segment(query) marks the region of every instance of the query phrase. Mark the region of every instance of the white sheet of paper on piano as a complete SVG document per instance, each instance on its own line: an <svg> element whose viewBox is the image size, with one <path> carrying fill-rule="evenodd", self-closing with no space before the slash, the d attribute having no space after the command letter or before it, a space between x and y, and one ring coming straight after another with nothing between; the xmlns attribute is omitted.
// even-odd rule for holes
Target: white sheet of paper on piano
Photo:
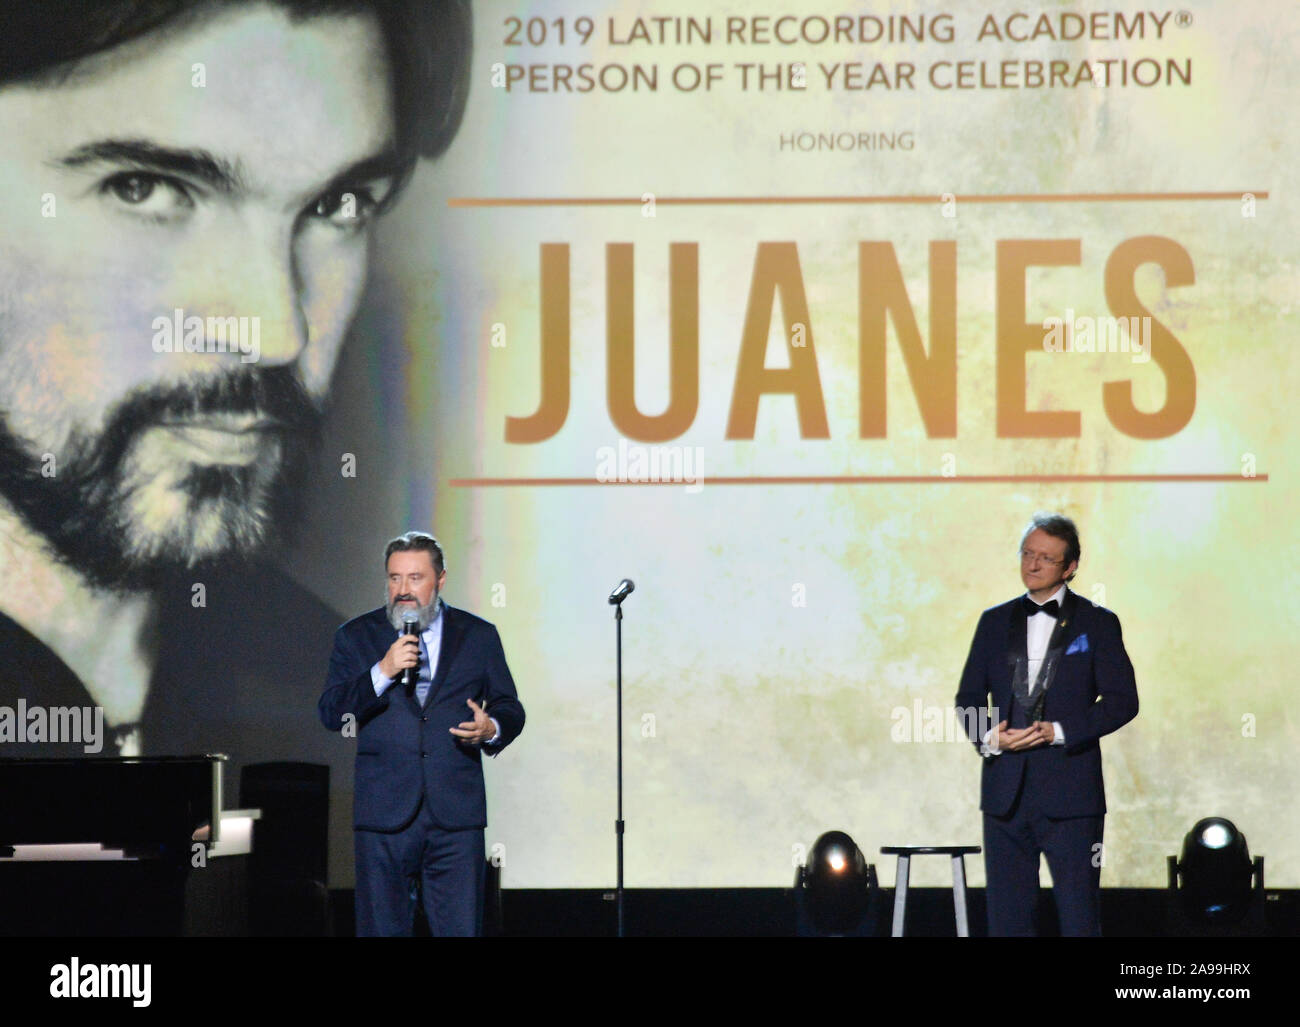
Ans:
<svg viewBox="0 0 1300 1027"><path fill-rule="evenodd" d="M61 843L57 844L15 845L13 856L0 856L0 861L106 861L110 860L133 861L139 858L127 855L124 850L104 847L101 843ZM261 817L261 810L227 810L221 812L220 840L207 849L208 858L249 854L252 850L252 822Z"/></svg>

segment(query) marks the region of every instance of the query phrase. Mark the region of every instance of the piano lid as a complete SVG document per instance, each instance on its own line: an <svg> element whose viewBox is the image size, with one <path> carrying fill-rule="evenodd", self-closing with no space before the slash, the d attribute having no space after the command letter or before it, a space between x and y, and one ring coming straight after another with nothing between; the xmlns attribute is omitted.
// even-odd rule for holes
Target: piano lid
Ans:
<svg viewBox="0 0 1300 1027"><path fill-rule="evenodd" d="M154 850L173 854L188 853L193 833L204 823L220 824L223 754L195 756L0 759L0 846L83 842L130 850Z"/></svg>

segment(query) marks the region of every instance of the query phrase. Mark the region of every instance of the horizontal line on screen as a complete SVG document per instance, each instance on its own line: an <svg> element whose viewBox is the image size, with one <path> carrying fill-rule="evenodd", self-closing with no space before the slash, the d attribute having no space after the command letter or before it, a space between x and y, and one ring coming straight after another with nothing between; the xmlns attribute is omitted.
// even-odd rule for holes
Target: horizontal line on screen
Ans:
<svg viewBox="0 0 1300 1027"><path fill-rule="evenodd" d="M1057 474L1009 475L961 475L948 477L931 475L827 476L702 476L699 483L711 485L802 485L945 484L1051 483L1107 484L1114 483L1266 483L1269 479L1268 473L1249 477L1238 474ZM448 486L455 488L510 487L655 486L677 486L696 484L690 481L604 481L594 478L559 477L481 477L448 479Z"/></svg>
<svg viewBox="0 0 1300 1027"><path fill-rule="evenodd" d="M1072 193L1024 194L948 194L827 196L653 196L655 205L766 205L903 204L926 205L948 202L981 204L1014 203L1178 202L1187 201L1239 200L1248 194L1259 200L1268 200L1268 190L1240 190L1234 191ZM600 206L639 206L648 201L636 196L613 197L453 197L448 200L448 206L454 208Z"/></svg>

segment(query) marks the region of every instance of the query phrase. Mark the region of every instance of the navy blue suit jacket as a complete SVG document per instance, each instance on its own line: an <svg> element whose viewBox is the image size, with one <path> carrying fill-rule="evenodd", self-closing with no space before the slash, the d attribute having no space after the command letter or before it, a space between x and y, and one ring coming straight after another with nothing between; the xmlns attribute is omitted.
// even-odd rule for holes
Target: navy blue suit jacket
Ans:
<svg viewBox="0 0 1300 1027"><path fill-rule="evenodd" d="M1101 816L1106 811L1099 739L1134 719L1139 708L1133 667L1125 650L1117 615L1067 590L1062 610L1061 656L1056 675L1047 692L1041 720L1060 722L1066 745L1047 745L1021 752L1007 751L983 759L980 810L997 817L1009 813L1029 764L1033 766L1028 779L1040 806L1049 817ZM1021 596L982 612L955 700L959 710L983 709L991 698L994 710L989 727L1006 718L1010 727L1024 727L1025 711L1017 710L1011 682L1016 657L1026 658L1027 616Z"/></svg>
<svg viewBox="0 0 1300 1027"><path fill-rule="evenodd" d="M335 633L326 686L318 705L321 720L329 730L341 730L350 714L356 731L354 829L397 831L412 819L423 796L437 825L450 830L486 827L486 800L481 764L482 749L494 756L520 734L525 719L495 626L478 617L443 604L443 628L438 663L424 708L398 680L377 698L371 678L371 667L386 653L398 635L381 607L345 623ZM448 729L473 718L467 699L478 701L501 727L496 745L473 746L460 741Z"/></svg>

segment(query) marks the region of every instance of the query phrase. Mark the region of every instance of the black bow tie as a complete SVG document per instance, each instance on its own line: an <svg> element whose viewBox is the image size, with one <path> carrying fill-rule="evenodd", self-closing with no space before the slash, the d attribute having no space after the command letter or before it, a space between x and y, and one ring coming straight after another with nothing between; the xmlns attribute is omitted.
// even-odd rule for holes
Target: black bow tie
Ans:
<svg viewBox="0 0 1300 1027"><path fill-rule="evenodd" d="M1039 613L1045 613L1054 618L1059 617L1059 603L1054 599L1049 601L1041 606L1033 601L1028 595L1023 597L1023 602L1026 612L1030 616Z"/></svg>

